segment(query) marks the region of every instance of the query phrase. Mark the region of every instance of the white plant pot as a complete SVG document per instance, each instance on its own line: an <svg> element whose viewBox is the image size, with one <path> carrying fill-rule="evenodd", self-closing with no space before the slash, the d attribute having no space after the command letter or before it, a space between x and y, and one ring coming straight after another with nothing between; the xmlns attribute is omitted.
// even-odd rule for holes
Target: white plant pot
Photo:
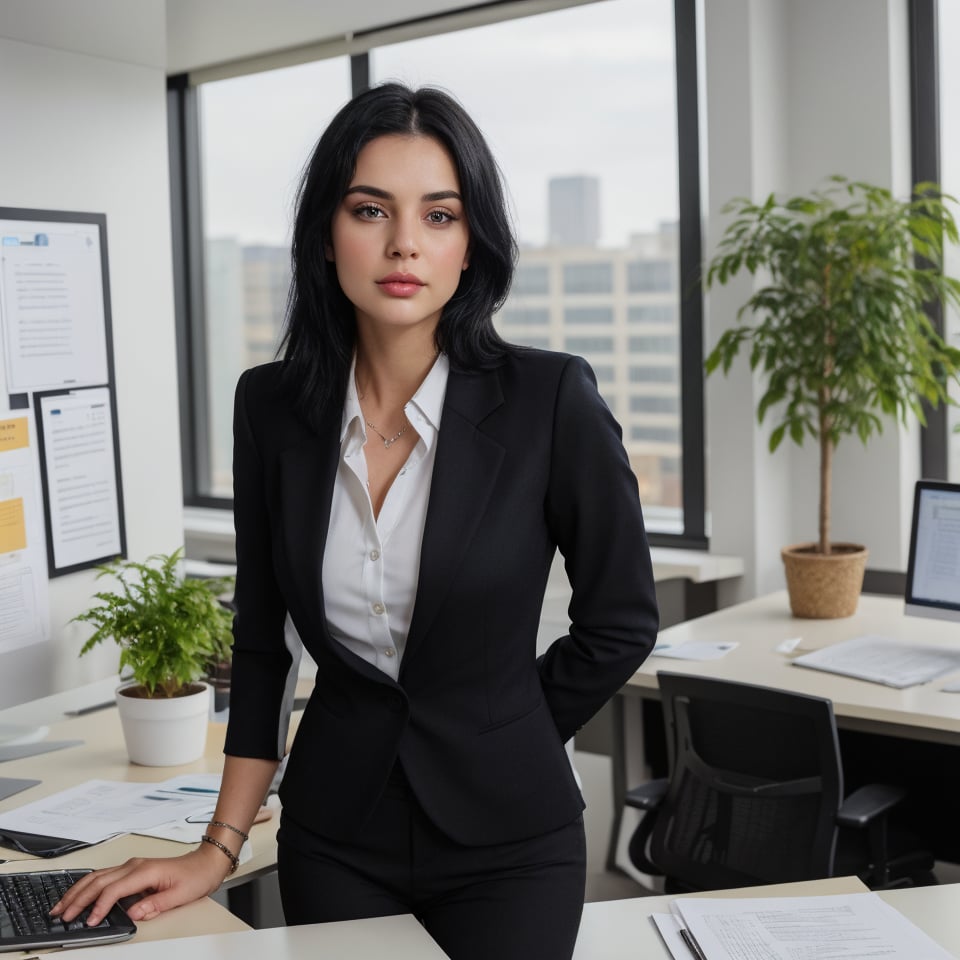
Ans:
<svg viewBox="0 0 960 960"><path fill-rule="evenodd" d="M128 682L117 689L116 698L128 754L133 763L150 766L170 766L186 764L199 759L204 753L208 726L211 688L204 682L200 691L182 697L149 699L126 696L123 691L138 684Z"/></svg>

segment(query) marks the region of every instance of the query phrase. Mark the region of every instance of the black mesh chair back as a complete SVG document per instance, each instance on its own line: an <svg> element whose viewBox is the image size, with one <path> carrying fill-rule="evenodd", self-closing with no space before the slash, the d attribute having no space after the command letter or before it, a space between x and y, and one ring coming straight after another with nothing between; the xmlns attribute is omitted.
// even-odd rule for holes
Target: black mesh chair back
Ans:
<svg viewBox="0 0 960 960"><path fill-rule="evenodd" d="M835 818L843 797L842 767L831 701L747 684L660 672L657 677L663 701L671 775L669 789L658 812L650 840L651 856L675 889L713 889L832 876L836 835Z"/></svg>

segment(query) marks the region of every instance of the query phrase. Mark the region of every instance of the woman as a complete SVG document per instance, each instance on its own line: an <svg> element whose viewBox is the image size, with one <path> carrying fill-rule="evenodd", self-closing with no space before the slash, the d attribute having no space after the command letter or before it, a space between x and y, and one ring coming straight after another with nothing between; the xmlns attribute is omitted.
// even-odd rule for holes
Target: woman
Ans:
<svg viewBox="0 0 960 960"><path fill-rule="evenodd" d="M516 253L494 160L479 131L456 102L440 91L389 84L365 92L343 107L319 141L300 186L293 242L294 274L283 361L247 370L236 388L234 464L238 575L231 709L222 788L214 819L200 848L174 860L134 861L84 878L56 908L67 920L93 901L93 923L121 896L152 890L128 912L138 921L214 890L225 878L285 751L297 635L318 664L316 686L299 725L281 785L278 871L286 921L300 923L414 912L453 960L569 957L573 951L584 888L583 804L563 744L634 672L654 644L658 616L638 493L615 421L600 398L589 366L581 358L510 346L497 337L490 318L507 295ZM571 630L537 660L535 646L543 594L555 548L561 549L572 585Z"/></svg>

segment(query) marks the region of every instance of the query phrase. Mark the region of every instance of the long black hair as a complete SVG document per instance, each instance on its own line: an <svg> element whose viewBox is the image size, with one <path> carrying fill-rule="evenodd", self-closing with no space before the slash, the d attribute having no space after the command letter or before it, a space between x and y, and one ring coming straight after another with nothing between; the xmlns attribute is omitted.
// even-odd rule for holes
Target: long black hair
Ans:
<svg viewBox="0 0 960 960"><path fill-rule="evenodd" d="M328 411L342 404L356 339L355 311L339 285L334 264L328 261L324 251L331 241L331 224L353 176L359 151L373 139L387 134L417 134L433 137L449 151L457 171L470 237L470 261L451 300L445 305L435 333L437 349L446 352L453 365L466 369L488 366L505 353L506 345L492 326L492 315L505 301L512 279L517 250L496 162L479 129L454 97L438 89L425 87L414 90L400 83L388 83L368 89L347 103L335 116L315 146L298 188L292 246L292 279L282 342L284 382L294 395L298 410L314 426Z"/></svg>

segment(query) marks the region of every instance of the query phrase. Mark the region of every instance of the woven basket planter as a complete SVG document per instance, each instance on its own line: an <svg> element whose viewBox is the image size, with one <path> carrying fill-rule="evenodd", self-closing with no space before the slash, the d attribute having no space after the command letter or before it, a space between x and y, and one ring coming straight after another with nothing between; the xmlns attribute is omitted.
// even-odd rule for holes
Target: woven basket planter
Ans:
<svg viewBox="0 0 960 960"><path fill-rule="evenodd" d="M862 586L868 551L861 545L846 543L831 543L832 554L828 555L820 554L816 543L802 543L783 548L781 554L784 564L791 611L795 617L813 619L829 619L847 617L855 613Z"/></svg>

